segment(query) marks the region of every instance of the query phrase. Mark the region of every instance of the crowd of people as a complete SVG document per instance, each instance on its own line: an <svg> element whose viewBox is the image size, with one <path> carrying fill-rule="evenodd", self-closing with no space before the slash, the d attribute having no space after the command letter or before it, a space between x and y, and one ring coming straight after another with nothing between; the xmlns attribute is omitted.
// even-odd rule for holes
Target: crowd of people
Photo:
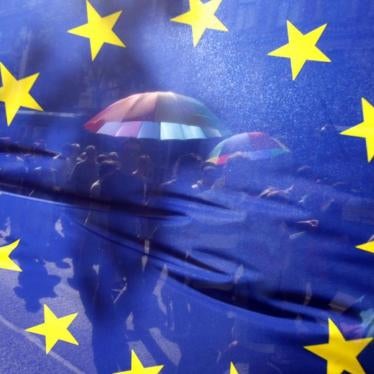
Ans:
<svg viewBox="0 0 374 374"><path fill-rule="evenodd" d="M73 277L69 282L78 290L93 327L93 340L98 371L106 369L102 353L108 341L102 336L115 329L130 317L135 329L157 323L176 336L192 332L210 312L187 298L177 297L180 292L161 286L166 278L178 283L187 294L192 290L222 302L252 311L272 313L276 316L297 319L310 318L309 314L287 308L288 303L334 309L353 314L356 303L361 303L365 295L352 293L347 304L336 299L341 287L334 280L340 275L333 262L325 260L353 246L357 237L370 234L355 213L355 190L343 181L330 181L321 177L308 165L297 165L288 157L253 161L244 153L234 154L223 167L208 163L197 153L182 154L164 175L159 175L155 163L136 140L128 140L119 152L100 153L95 145L68 144L60 154L52 154L37 145L31 152L3 152L0 164L1 188L9 192L63 204L63 214L54 212L52 203L49 217L44 217L45 225L52 224L55 233L57 221L64 229L64 240L68 240L75 227L82 227L81 234L69 240L75 252L72 256ZM229 345L216 347L215 354L217 365L223 365L232 354L245 359L251 343L257 342L246 321L228 315L228 327L216 325L217 341L230 341ZM193 362L187 353L182 357L183 365L189 365ZM147 302L146 308L138 302L139 293ZM363 330L374 323L365 321L359 325ZM97 322L99 314L104 323L105 331ZM324 286L322 298L318 290L322 282ZM114 345L125 336L118 333ZM150 319L148 310L157 311ZM270 346L270 361L275 353ZM160 298L165 307L160 308ZM103 318L103 308L108 316Z"/></svg>

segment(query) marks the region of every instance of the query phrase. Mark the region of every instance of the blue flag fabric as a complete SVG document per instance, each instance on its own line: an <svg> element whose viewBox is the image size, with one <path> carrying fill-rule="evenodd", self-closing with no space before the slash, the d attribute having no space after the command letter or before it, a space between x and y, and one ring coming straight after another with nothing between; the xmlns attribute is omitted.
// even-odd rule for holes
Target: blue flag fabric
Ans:
<svg viewBox="0 0 374 374"><path fill-rule="evenodd" d="M334 1L203 1L60 0L0 1L0 289L0 372L9 373L298 373L369 373L374 371L374 281L373 180L374 135L373 80L374 3L370 0Z"/></svg>

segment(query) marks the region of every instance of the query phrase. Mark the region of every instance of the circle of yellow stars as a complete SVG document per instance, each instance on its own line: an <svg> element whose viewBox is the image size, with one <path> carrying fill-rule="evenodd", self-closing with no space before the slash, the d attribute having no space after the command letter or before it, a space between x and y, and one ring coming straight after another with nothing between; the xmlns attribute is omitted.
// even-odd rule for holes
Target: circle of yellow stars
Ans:
<svg viewBox="0 0 374 374"><path fill-rule="evenodd" d="M327 361L327 374L333 374L345 371L355 373L365 373L357 357L371 342L374 338L367 338L347 340L333 321L329 318L328 323L329 339L327 343L306 346L303 348ZM320 39L326 28L327 24L318 27L304 34L291 22L287 20L288 43L268 53L269 56L290 59L292 80L296 80L307 61L322 62L332 62L317 46ZM124 48L125 44L113 30L123 11L118 11L102 17L88 0L86 0L87 23L68 30L70 34L88 39L90 44L91 61L94 61L105 44L113 45ZM17 113L21 107L39 111L44 111L30 93L39 76L39 72L17 79L4 64L0 63L0 72L2 83L0 90L0 102L4 103L7 126L11 125ZM205 2L198 0L189 0L189 11L170 19L173 22L191 26L193 47L197 46L207 30L229 31L216 14L223 0L212 0ZM57 317L48 306L44 304L44 323L26 329L27 332L44 336L47 355L60 340L74 345L79 344L69 330L70 326L76 318L78 313ZM342 135L361 138L365 138L368 163L374 159L374 106L366 99L362 97L362 104L363 122L341 132ZM0 248L0 269L21 272L21 267L9 257L20 244L20 240L17 240ZM156 374L160 373L164 366L160 365L145 367L135 352L131 351L131 369L115 374L139 374L143 373ZM374 240L357 246L355 248L374 254ZM233 362L230 362L230 374L239 374Z"/></svg>

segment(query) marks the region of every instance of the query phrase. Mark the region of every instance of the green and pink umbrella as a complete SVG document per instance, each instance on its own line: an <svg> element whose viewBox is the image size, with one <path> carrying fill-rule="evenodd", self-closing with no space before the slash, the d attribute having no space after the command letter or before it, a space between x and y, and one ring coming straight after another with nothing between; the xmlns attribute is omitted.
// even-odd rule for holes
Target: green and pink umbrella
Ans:
<svg viewBox="0 0 374 374"><path fill-rule="evenodd" d="M118 137L145 139L170 140L181 140L215 138L223 136L221 122L206 106L199 101L189 97L170 92L150 92L133 95L118 101L109 106L86 123L85 128L94 133Z"/></svg>
<svg viewBox="0 0 374 374"><path fill-rule="evenodd" d="M229 158L237 154L245 155L249 160L268 160L290 153L290 150L278 140L269 136L268 134L261 132L247 132L234 135L220 142L211 152L207 161L216 165L222 165L226 164Z"/></svg>

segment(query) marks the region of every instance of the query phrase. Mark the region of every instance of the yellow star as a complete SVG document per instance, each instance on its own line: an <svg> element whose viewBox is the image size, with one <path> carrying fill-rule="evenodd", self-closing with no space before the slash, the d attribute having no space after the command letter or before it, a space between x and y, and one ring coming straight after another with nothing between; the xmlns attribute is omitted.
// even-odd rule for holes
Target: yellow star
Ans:
<svg viewBox="0 0 374 374"><path fill-rule="evenodd" d="M356 246L357 249L360 249L374 254L374 241L372 241Z"/></svg>
<svg viewBox="0 0 374 374"><path fill-rule="evenodd" d="M73 321L77 317L78 313L75 313L58 318L47 305L44 305L44 323L35 326L25 330L28 332L45 336L46 350L47 354L52 350L54 346L59 340L76 345L80 345L79 344L74 337L70 332L68 328Z"/></svg>
<svg viewBox="0 0 374 374"><path fill-rule="evenodd" d="M228 31L224 24L218 19L215 15L222 1L223 0L210 0L209 2L203 3L199 0L189 0L190 9L189 11L171 19L172 22L175 22L190 25L192 29L193 39L193 43L194 47L196 47L207 28L208 29L216 30L221 31Z"/></svg>
<svg viewBox="0 0 374 374"><path fill-rule="evenodd" d="M12 260L9 257L12 252L16 249L19 244L20 240L17 240L12 243L2 247L0 247L0 268L3 269L15 271L20 272L22 271L20 267Z"/></svg>
<svg viewBox="0 0 374 374"><path fill-rule="evenodd" d="M155 366L149 367L144 367L140 360L139 359L136 353L132 349L131 354L131 369L127 371L118 372L113 374L156 374L160 373L164 366L162 365Z"/></svg>
<svg viewBox="0 0 374 374"><path fill-rule="evenodd" d="M230 374L239 374L239 373L233 363L231 361L230 366Z"/></svg>
<svg viewBox="0 0 374 374"><path fill-rule="evenodd" d="M353 340L346 340L338 328L330 318L329 320L329 342L325 344L312 345L303 347L306 349L327 361L327 374L340 374L344 372L359 374L364 374L365 372L358 360L357 357L374 338L355 339Z"/></svg>
<svg viewBox="0 0 374 374"><path fill-rule="evenodd" d="M307 61L332 62L321 50L316 47L316 45L327 25L327 24L321 26L313 30L306 34L302 34L290 21L287 21L287 30L289 43L284 45L268 54L270 56L286 58L290 59L292 74L292 78L294 81Z"/></svg>
<svg viewBox="0 0 374 374"><path fill-rule="evenodd" d="M40 73L37 73L19 80L17 80L3 64L0 64L0 71L3 85L0 89L0 101L4 102L5 106L7 125L10 126L16 114L21 107L42 111L43 110L33 97L29 93L36 81Z"/></svg>
<svg viewBox="0 0 374 374"><path fill-rule="evenodd" d="M374 158L374 106L369 103L364 97L362 100L363 122L340 133L344 135L356 137L365 138L366 142L367 154L368 163Z"/></svg>
<svg viewBox="0 0 374 374"><path fill-rule="evenodd" d="M87 16L88 22L85 24L69 30L68 32L75 35L87 38L90 40L91 56L93 62L102 47L106 43L121 47L125 47L125 45L114 32L113 29L119 18L122 12L122 11L116 12L102 18L99 13L95 9L88 0L86 1L87 11Z"/></svg>

